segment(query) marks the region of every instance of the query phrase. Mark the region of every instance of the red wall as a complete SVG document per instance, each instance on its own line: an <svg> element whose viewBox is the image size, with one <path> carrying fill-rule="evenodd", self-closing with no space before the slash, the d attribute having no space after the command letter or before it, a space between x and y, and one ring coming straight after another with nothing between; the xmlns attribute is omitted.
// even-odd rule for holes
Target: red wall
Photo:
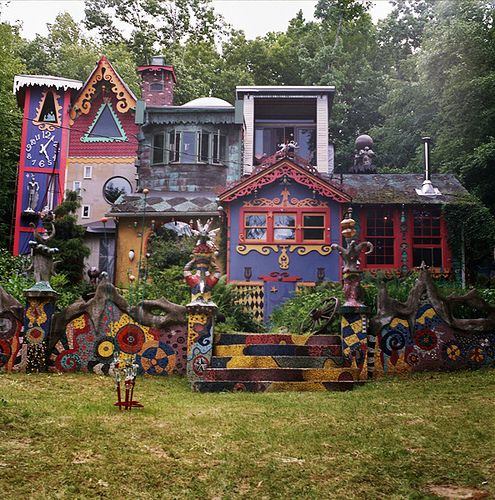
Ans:
<svg viewBox="0 0 495 500"><path fill-rule="evenodd" d="M112 95L112 106L113 110L120 121L128 139L126 142L117 141L115 142L81 142L81 138L86 134L93 122L98 111L103 103L102 95L97 95L91 103L91 111L87 114L80 114L76 119L73 126L71 128L70 135L69 156L100 157L112 157L135 156L137 149L137 140L135 136L138 132L138 127L134 122L135 115L132 110L122 114L118 111L116 98Z"/></svg>

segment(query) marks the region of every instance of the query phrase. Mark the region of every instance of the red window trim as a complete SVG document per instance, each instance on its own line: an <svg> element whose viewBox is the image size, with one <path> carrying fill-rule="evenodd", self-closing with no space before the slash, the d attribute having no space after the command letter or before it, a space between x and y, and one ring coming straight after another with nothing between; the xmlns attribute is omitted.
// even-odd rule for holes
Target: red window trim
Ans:
<svg viewBox="0 0 495 500"><path fill-rule="evenodd" d="M316 209L315 207L305 208L296 208L288 207L284 208L270 207L246 207L241 209L240 218L240 226L239 238L243 243L258 244L330 244L330 212L329 208ZM292 240L276 240L273 238L274 230L274 216L279 214L288 215L296 215L296 238ZM247 239L244 237L246 228L245 223L245 216L250 214L267 215L267 236L265 240L253 239ZM303 217L308 215L324 215L324 221L323 225L324 233L324 240L305 240L303 237Z"/></svg>

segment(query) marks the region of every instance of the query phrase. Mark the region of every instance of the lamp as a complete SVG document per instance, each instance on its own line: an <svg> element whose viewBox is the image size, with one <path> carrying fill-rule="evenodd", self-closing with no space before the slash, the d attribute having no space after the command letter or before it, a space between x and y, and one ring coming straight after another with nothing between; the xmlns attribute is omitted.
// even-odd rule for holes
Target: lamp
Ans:
<svg viewBox="0 0 495 500"><path fill-rule="evenodd" d="M244 276L247 281L249 281L252 276L252 267L244 267Z"/></svg>

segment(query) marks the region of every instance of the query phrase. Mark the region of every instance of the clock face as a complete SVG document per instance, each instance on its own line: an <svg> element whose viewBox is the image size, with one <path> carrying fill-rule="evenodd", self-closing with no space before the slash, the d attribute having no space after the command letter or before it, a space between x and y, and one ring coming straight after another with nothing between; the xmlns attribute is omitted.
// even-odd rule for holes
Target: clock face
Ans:
<svg viewBox="0 0 495 500"><path fill-rule="evenodd" d="M28 137L25 147L26 166L32 167L49 168L54 168L57 156L57 152L59 141L57 135L55 133L48 130L40 130L38 129Z"/></svg>

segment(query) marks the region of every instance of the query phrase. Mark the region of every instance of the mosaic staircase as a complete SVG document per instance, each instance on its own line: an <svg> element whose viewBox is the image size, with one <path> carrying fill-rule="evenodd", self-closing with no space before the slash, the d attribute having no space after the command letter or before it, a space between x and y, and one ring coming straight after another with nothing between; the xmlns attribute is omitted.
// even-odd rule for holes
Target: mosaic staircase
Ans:
<svg viewBox="0 0 495 500"><path fill-rule="evenodd" d="M339 391L350 390L357 384L363 383L359 378L358 368L343 366L341 337L337 335L316 335L310 336L271 334L236 334L216 334L214 340L213 355L210 365L205 371L201 380L193 380L193 389L200 392L244 391L253 392L304 391Z"/></svg>

